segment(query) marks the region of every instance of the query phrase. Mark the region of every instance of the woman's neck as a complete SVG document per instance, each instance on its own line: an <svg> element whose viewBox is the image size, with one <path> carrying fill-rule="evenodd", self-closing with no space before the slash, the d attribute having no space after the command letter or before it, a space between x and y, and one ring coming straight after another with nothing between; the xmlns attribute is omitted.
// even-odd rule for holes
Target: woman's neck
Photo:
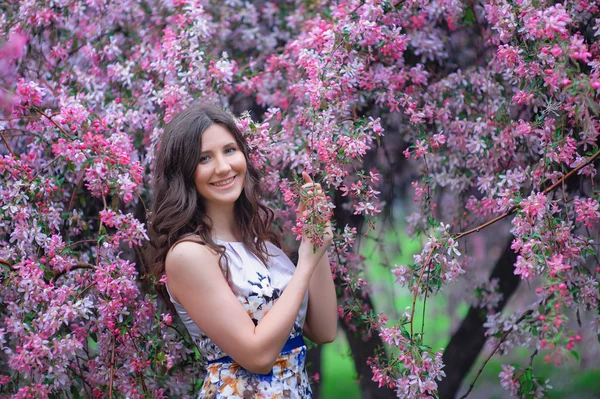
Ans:
<svg viewBox="0 0 600 399"><path fill-rule="evenodd" d="M237 226L234 213L234 205L230 207L206 207L206 213L212 223L212 232L214 237L227 241L238 241L239 237L237 235Z"/></svg>

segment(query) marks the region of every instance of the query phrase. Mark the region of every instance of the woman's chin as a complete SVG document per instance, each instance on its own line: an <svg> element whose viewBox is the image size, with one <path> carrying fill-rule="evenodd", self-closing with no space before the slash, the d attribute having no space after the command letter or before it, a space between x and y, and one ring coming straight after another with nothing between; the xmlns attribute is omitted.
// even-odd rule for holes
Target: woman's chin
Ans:
<svg viewBox="0 0 600 399"><path fill-rule="evenodd" d="M230 206L234 204L240 197L242 190L233 190L233 189L228 192L224 193L216 193L206 200L209 204L220 206Z"/></svg>

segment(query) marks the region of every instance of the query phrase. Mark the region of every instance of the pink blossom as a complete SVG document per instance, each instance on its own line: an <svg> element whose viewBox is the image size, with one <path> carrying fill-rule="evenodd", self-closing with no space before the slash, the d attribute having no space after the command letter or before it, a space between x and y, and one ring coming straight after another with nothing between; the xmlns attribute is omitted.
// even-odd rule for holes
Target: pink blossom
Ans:
<svg viewBox="0 0 600 399"><path fill-rule="evenodd" d="M536 268L533 260L524 258L523 256L519 256L515 264L515 268L514 275L520 275L522 279L529 280L535 277L536 273Z"/></svg>
<svg viewBox="0 0 600 399"><path fill-rule="evenodd" d="M529 198L525 199L521 202L521 208L527 217L534 219L541 219L545 214L547 210L547 201L546 196L542 193L538 193L536 194L532 194Z"/></svg>
<svg viewBox="0 0 600 399"><path fill-rule="evenodd" d="M588 198L584 200L577 197L573 202L577 216L576 221L579 223L584 223L585 226L589 228L593 228L596 223L600 220L600 216L599 205L596 199Z"/></svg>
<svg viewBox="0 0 600 399"><path fill-rule="evenodd" d="M14 33L9 36L8 40L0 49L0 59L3 61L0 65L4 64L7 60L20 59L25 53L24 49L29 39L28 36L22 33ZM1 68L0 72L2 72Z"/></svg>
<svg viewBox="0 0 600 399"><path fill-rule="evenodd" d="M515 367L508 365L502 365L502 371L499 375L501 382L502 387L510 392L512 396L517 396L520 388L520 385L518 381L514 376Z"/></svg>
<svg viewBox="0 0 600 399"><path fill-rule="evenodd" d="M554 276L559 275L565 272L566 271L571 270L571 266L563 263L564 259L563 255L557 254L556 253L547 263L550 270L550 275L554 277Z"/></svg>
<svg viewBox="0 0 600 399"><path fill-rule="evenodd" d="M520 90L512 97L512 101L518 104L518 105L522 105L524 104L528 105L530 102L534 97L534 93L529 93Z"/></svg>

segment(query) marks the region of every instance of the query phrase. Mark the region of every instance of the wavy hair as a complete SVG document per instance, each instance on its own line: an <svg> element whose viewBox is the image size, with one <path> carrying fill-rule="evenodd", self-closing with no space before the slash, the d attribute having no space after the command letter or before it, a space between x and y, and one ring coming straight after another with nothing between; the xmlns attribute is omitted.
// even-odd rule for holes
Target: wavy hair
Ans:
<svg viewBox="0 0 600 399"><path fill-rule="evenodd" d="M268 257L266 242L269 241L279 247L279 240L271 228L275 213L261 202L260 174L249 159L247 142L237 126L233 117L222 109L212 104L196 104L185 109L175 116L167 125L158 145L152 182L154 193L149 221L150 248L149 246L150 271L158 279L165 273L165 262L168 251L176 244L183 241L192 241L205 245L219 254L221 262L228 263L225 254L225 246L216 244L212 237L212 222L206 213L203 200L197 190L194 180L195 170L200 161L203 132L213 125L218 124L230 132L244 155L247 165L247 170L241 195L235 202L234 211L237 227L237 234L247 249L267 265Z"/></svg>

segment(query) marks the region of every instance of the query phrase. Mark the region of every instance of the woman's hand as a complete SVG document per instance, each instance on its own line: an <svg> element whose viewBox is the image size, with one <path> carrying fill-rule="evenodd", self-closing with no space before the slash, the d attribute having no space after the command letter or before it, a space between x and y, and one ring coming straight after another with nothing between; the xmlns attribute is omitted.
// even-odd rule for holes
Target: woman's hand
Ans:
<svg viewBox="0 0 600 399"><path fill-rule="evenodd" d="M307 212L321 212L324 214L315 215L317 220L325 217L326 219L321 242L317 242L317 246L304 232L302 236L302 241L299 250L299 258L314 268L322 257L327 251L333 239L333 234L328 212L327 200L319 183L315 184L307 173L303 171L302 175L305 183L302 187L303 192L302 195L308 197L310 203L314 205L314 209L307 209L305 202L301 201L296 211L298 218L302 216Z"/></svg>

